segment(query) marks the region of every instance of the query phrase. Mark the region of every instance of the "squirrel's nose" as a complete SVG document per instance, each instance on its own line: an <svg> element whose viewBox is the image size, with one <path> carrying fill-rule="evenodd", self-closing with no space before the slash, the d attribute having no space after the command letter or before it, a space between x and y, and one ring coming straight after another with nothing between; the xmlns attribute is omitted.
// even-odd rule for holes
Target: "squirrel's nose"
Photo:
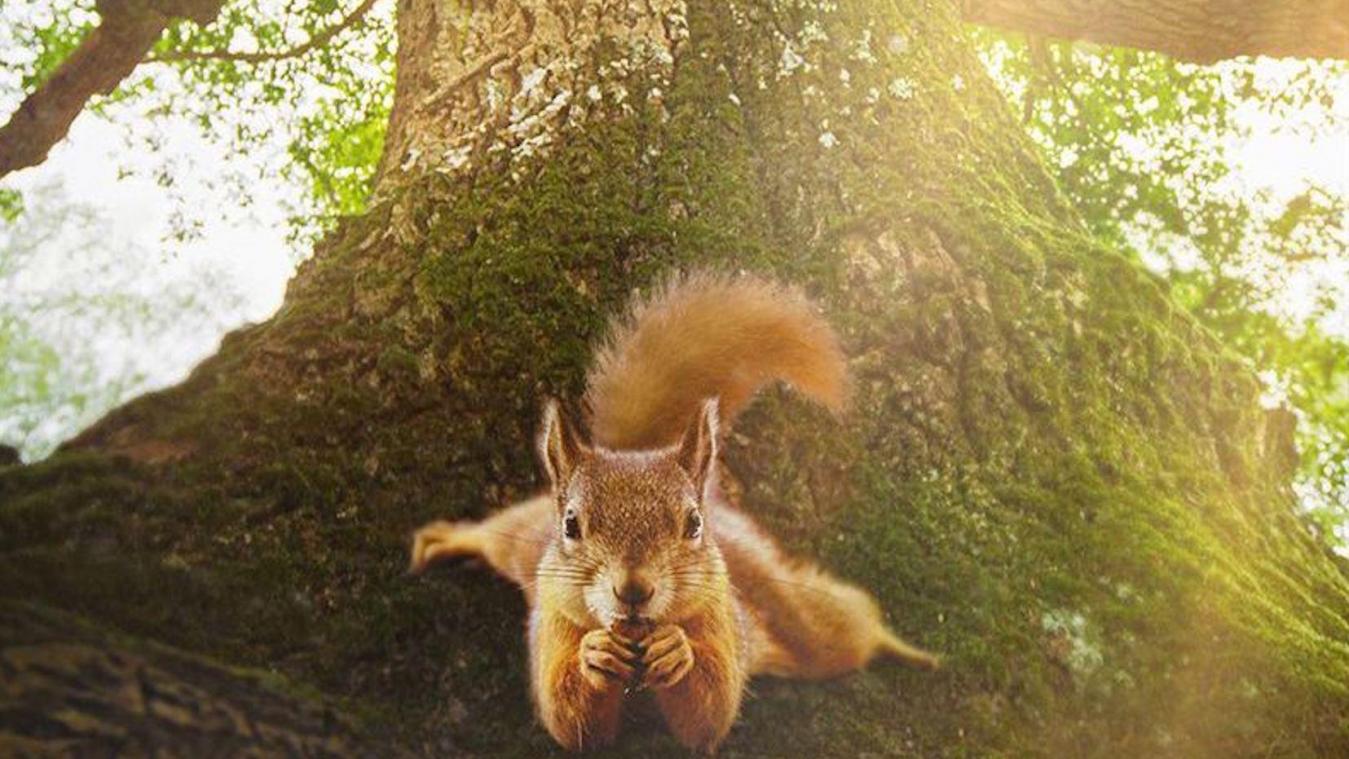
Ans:
<svg viewBox="0 0 1349 759"><path fill-rule="evenodd" d="M631 606L638 606L649 600L654 593L654 586L635 578L627 578L621 586L614 587L615 596L622 602Z"/></svg>

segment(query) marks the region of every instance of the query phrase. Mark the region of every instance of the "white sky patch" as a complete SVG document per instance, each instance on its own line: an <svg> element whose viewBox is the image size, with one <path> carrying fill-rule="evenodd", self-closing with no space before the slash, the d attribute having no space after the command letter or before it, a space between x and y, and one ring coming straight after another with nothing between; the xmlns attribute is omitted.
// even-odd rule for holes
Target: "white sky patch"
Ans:
<svg viewBox="0 0 1349 759"><path fill-rule="evenodd" d="M0 310L23 314L28 303L56 303L52 311L31 313L33 333L63 355L86 354L98 370L88 377L89 384L118 384L121 397L100 396L109 407L139 394L181 381L195 365L214 352L226 331L268 318L281 304L286 283L302 253L287 246L286 198L301 190L278 181L259 181L250 208L235 207L226 187L193 184L193 174L241 160L203 139L193 125L171 121L160 125L161 153L127 153L120 126L86 113L43 164L8 176L0 186L20 190L31 204L42 192L56 189L94 214L90 228L69 228L50 239L48 249L26 259L0 293ZM59 395L81 391L77 386L53 391L53 415L36 428L23 429L12 423L22 410L0 408L0 442L20 446L27 457L45 455L55 443L77 432L109 409L71 406ZM160 303L168 293L191 295L191 306L165 304L163 308L190 308L180 319L144 318L107 319L104 311L67 299L67 293L87 293L90 299L108 298L105 281L71 282L103 266L115 267L117 293ZM180 201L190 209L218 209L218 213L203 213L198 233L185 242L173 238ZM167 158L183 168L173 196L153 179L154 170ZM0 262L14 251L0 249Z"/></svg>
<svg viewBox="0 0 1349 759"><path fill-rule="evenodd" d="M239 292L244 300L238 319L255 321L265 319L279 307L286 280L293 271L301 251L290 251L285 241L287 226L282 200L295 195L297 190L278 182L260 181L254 189L253 205L239 208L223 191L204 186L193 187L191 174L174 178L193 207L220 210L205 219L200 238L180 243L171 239L171 217L177 210L171 198L150 176L165 157L189 167L191 171L209 173L213 166L236 164L243 158L224 155L219 147L203 139L194 125L171 121L158 129L164 145L160 155L128 153L121 142L121 126L85 114L76 122L69 138L59 145L44 164L7 177L3 185L24 191L48 181L59 181L74 198L94 206L138 255L147 275L146 287L152 289L196 270L212 269L225 278L216 285ZM62 271L47 269L40 260L31 277L37 281L62 277ZM203 342L218 343L218 337ZM135 173L122 173L128 167Z"/></svg>
<svg viewBox="0 0 1349 759"><path fill-rule="evenodd" d="M225 333L245 324L265 320L281 305L286 283L308 246L288 244L288 213L308 205L305 188L283 181L278 174L287 157L284 133L244 155L228 154L185 118L144 118L145 102L109 105L107 119L86 111L42 164L4 177L0 188L20 191L27 205L50 207L39 199L59 197L80 207L80 225L53 233L38 251L18 257L9 228L0 228L0 272L7 260L21 264L0 285L0 314L20 315L35 336L75 364L75 354L97 368L86 376L87 389L65 383L50 392L51 417L34 426L31 408L0 408L0 443L19 446L27 458L40 456L127 398L181 381L196 364L213 353ZM133 306L122 318L108 319L108 310L89 303L107 302L112 294L188 310L177 319L164 319L162 313L136 318ZM8 81L0 92L0 121L16 108L18 94ZM162 70L154 74L157 88L177 87L176 77ZM240 178L248 184L249 204L240 205L235 188ZM99 400L81 404L80 395L95 395ZM117 393L103 393L104 386L117 386ZM114 280L117 293L108 293L109 280Z"/></svg>
<svg viewBox="0 0 1349 759"><path fill-rule="evenodd" d="M1271 203L1282 206L1311 186L1318 186L1337 197L1349 197L1349 76L1336 79L1334 90L1334 107L1328 115L1337 128L1316 135L1288 126L1311 116L1293 113L1289 119L1281 119L1260 110L1255 103L1243 103L1235 117L1252 130L1248 138L1229 137L1227 144L1235 158L1229 191L1245 197L1252 197L1261 192L1269 192ZM1338 307L1321 318L1319 325L1326 333L1349 341L1349 251L1343 248L1349 240L1349 217L1341 223L1337 254L1325 262L1299 268L1289 279L1274 306L1279 314L1295 321L1302 321L1314 315L1317 305L1316 290L1329 286L1334 292ZM1257 78L1277 77L1298 63L1262 58L1256 65Z"/></svg>

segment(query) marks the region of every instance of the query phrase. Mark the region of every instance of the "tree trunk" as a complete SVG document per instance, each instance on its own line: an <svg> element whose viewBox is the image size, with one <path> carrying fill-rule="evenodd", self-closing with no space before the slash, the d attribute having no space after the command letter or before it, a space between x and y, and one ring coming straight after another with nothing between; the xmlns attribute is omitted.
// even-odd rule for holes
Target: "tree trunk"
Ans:
<svg viewBox="0 0 1349 759"><path fill-rule="evenodd" d="M744 503L790 546L875 591L901 635L945 654L946 670L933 676L881 667L828 684L758 681L725 755L1331 753L1349 749L1349 582L1294 515L1289 415L1262 410L1253 373L1169 301L1154 278L1089 238L965 42L955 5L903 2L852 9L779 3L586 3L457 3L403 0L396 102L373 210L344 223L297 273L279 314L233 336L184 383L118 409L44 463L0 472L0 595L83 616L95 630L80 645L168 645L241 668L268 669L269 698L288 691L294 715L337 708L352 721L341 739L422 753L537 755L551 744L532 719L524 672L523 605L514 589L482 572L456 567L416 580L404 574L409 531L429 519L477 516L540 485L530 444L541 397L577 398L590 344L629 295L681 267L743 268L802 283L825 304L853 359L855 407L839 422L774 392L742 419L725 452ZM5 655L0 728L11 740L44 741L56 733L30 717L62 708ZM635 752L679 754L659 729L634 727L622 745ZM82 674L71 687L101 699L118 681ZM44 632L25 638L40 659Z"/></svg>
<svg viewBox="0 0 1349 759"><path fill-rule="evenodd" d="M961 0L966 18L972 22L1041 35L1159 51L1182 60L1204 63L1240 56L1258 56L1349 59L1349 0L1077 0Z"/></svg>

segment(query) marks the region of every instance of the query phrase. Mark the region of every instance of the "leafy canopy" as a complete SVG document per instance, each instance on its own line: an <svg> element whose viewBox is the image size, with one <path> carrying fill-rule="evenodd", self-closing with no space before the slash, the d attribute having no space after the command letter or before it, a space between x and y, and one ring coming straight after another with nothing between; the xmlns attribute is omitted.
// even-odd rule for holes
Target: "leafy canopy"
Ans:
<svg viewBox="0 0 1349 759"><path fill-rule="evenodd" d="M1266 382L1271 402L1287 402L1299 414L1298 441L1303 458L1298 488L1313 528L1336 545L1344 546L1349 523L1349 238L1345 183L1335 184L1276 163L1298 144L1316 144L1333 161L1334 149L1343 150L1344 119L1349 107L1349 66L1343 63L1236 59L1211 66L1188 65L1155 53L978 33L987 63L1094 233L1133 255L1164 277L1176 299L1252 363ZM1276 181L1261 181L1261 168Z"/></svg>
<svg viewBox="0 0 1349 759"><path fill-rule="evenodd" d="M310 240L329 228L339 216L362 212L380 152L392 97L395 34L390 0L320 0L304 3L287 0L230 0L215 22L204 28L184 20L171 25L149 57L115 93L90 104L97 115L122 121L130 150L158 150L149 124L167 118L189 119L206 136L240 156L284 145L283 155L264 161L283 181L304 185L308 202L293 212L292 225L296 239ZM90 0L16 0L0 9L0 107L7 113L50 74L99 20ZM276 177L218 167L209 177L175 177L166 165L159 180L167 188L180 181L205 181L224 186L240 206L252 200L250 188L260 181L276 181ZM178 231L186 237L196 225L187 220Z"/></svg>

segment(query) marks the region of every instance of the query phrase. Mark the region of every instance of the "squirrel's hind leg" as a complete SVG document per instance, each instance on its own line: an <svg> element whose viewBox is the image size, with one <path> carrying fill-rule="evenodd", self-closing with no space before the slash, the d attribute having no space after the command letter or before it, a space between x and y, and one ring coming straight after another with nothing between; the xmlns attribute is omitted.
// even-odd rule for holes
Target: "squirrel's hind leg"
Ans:
<svg viewBox="0 0 1349 759"><path fill-rule="evenodd" d="M878 653L919 669L937 670L940 666L939 656L907 643L882 625L880 641L878 645Z"/></svg>
<svg viewBox="0 0 1349 759"><path fill-rule="evenodd" d="M421 572L432 563L459 557L479 557L485 560L495 571L522 586L530 583L553 530L554 510L552 499L545 497L537 497L507 507L476 523L467 521L454 522L438 521L429 524L414 532L410 568L413 573Z"/></svg>
<svg viewBox="0 0 1349 759"><path fill-rule="evenodd" d="M754 671L782 676L814 679L834 677L863 667L874 658L888 657L920 669L938 669L938 657L902 640L888 628L874 599L862 589L837 579L810 565L799 565L783 573L781 585L795 592L763 594L761 612L765 612L772 620L764 627L772 645L760 646Z"/></svg>
<svg viewBox="0 0 1349 759"><path fill-rule="evenodd" d="M480 556L484 553L482 536L477 530L477 525L470 522L461 522L453 523L441 520L427 524L414 532L411 553L410 572L420 573L432 564L454 558Z"/></svg>
<svg viewBox="0 0 1349 759"><path fill-rule="evenodd" d="M802 616L809 631L806 637L815 639L806 648L802 663L808 676L829 676L860 668L877 657L888 657L919 669L936 670L940 665L937 657L902 640L886 626L880 609L874 598L862 589L831 576L817 568L799 569L796 576L804 585L817 589Z"/></svg>

